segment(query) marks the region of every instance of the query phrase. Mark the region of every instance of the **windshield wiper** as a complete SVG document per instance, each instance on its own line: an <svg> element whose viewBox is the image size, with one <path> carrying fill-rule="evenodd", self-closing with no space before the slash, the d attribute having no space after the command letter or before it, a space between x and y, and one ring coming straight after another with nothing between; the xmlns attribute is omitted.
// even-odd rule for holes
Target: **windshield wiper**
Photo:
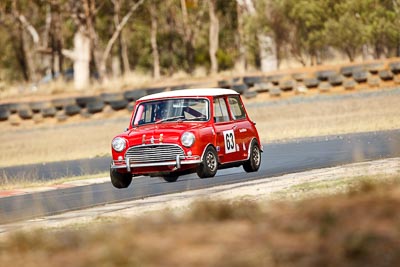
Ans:
<svg viewBox="0 0 400 267"><path fill-rule="evenodd" d="M160 120L156 122L157 124L160 123L168 121L180 120L181 121L186 118L183 116L176 116L174 117L170 117L163 119Z"/></svg>

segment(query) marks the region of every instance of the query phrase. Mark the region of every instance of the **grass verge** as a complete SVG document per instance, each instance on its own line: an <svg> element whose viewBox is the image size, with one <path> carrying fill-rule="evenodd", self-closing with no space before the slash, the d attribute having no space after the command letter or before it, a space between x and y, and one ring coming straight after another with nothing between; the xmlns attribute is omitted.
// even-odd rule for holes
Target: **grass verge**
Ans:
<svg viewBox="0 0 400 267"><path fill-rule="evenodd" d="M171 213L159 214L130 220L108 221L94 225L80 226L74 229L42 230L25 233L23 232L14 233L0 243L0 266L7 266L183 266L368 266L398 266L400 262L400 194L399 175L383 182L369 182L383 180L378 176L364 178L350 191L332 196L308 199L292 202L280 202L267 205L252 201L228 202L215 201L195 203L187 213L179 216ZM306 184L306 188L315 187Z"/></svg>

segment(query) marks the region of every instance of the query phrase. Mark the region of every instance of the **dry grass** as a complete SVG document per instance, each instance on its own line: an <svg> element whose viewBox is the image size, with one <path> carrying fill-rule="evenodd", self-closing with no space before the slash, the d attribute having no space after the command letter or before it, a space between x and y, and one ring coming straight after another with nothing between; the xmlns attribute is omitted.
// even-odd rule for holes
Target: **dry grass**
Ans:
<svg viewBox="0 0 400 267"><path fill-rule="evenodd" d="M293 104L286 104L271 106L256 104L252 101L246 101L250 117L257 122L257 127L263 142L293 138L357 132L400 129L400 109L398 105L400 101L400 94L389 95L361 98L356 98ZM59 161L110 155L110 143L113 136L123 131L128 126L130 114L126 110L106 115L96 114L92 120L71 119L68 123L61 124L50 121L47 125L35 124L31 121L22 123L19 127L14 127L4 123L0 130L0 167L23 164Z"/></svg>
<svg viewBox="0 0 400 267"><path fill-rule="evenodd" d="M338 100L278 105L266 107L252 108L247 108L251 118L257 122L257 127L264 142L294 138L351 133L396 129L400 129L400 109L398 105L400 98L400 94L395 95L379 96L364 98L354 98Z"/></svg>
<svg viewBox="0 0 400 267"><path fill-rule="evenodd" d="M179 216L168 213L117 222L111 221L86 226L82 225L73 229L35 231L30 233L19 232L11 235L0 243L0 266L7 266L140 266L398 266L400 262L400 187L398 183L382 185L365 182L357 190L336 196L305 200L292 203L276 203L266 207L250 201L229 203L225 202L197 202L188 213Z"/></svg>

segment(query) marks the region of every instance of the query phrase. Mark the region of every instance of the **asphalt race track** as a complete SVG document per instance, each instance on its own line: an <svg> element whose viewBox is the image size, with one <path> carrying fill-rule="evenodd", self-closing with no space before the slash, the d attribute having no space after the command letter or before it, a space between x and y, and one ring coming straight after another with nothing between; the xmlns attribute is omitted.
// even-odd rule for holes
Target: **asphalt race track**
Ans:
<svg viewBox="0 0 400 267"><path fill-rule="evenodd" d="M313 169L335 166L348 163L365 161L384 158L400 157L400 129L390 131L366 133L301 139L282 143L265 144L262 159L262 165L259 171L255 173L245 173L241 167L222 170L218 171L217 176L209 179L199 179L195 174L183 176L175 183L167 183L158 178L136 177L128 189L114 189L109 182L105 183L50 191L17 196L5 197L0 199L0 220L1 224L48 215L56 214L72 210L81 209L104 204L144 198L153 196L209 187L225 184L241 182Z"/></svg>

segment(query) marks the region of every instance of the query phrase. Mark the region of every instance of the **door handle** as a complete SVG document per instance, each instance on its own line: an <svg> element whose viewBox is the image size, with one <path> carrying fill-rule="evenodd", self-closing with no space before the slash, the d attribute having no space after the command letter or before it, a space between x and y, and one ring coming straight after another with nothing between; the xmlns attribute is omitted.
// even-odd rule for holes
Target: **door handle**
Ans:
<svg viewBox="0 0 400 267"><path fill-rule="evenodd" d="M234 130L238 127L235 125L231 128Z"/></svg>

